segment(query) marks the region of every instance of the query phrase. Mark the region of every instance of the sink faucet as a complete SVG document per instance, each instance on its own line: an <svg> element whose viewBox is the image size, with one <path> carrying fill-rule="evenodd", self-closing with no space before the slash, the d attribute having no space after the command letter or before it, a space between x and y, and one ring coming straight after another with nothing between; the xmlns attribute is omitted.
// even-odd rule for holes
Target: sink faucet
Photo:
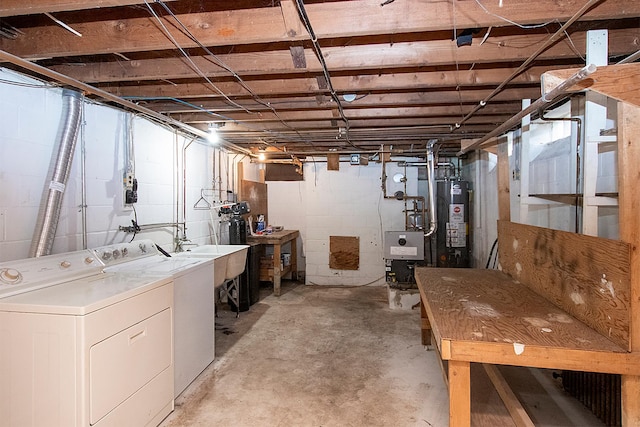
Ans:
<svg viewBox="0 0 640 427"><path fill-rule="evenodd" d="M194 243L192 243L189 239L185 238L178 238L180 239L176 239L176 250L177 252L181 252L185 251L185 246L198 246L198 244Z"/></svg>

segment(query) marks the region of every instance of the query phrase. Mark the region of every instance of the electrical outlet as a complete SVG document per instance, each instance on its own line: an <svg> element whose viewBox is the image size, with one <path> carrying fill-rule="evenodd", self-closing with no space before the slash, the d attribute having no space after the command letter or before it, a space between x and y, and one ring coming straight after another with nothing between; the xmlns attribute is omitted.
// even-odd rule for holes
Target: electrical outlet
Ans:
<svg viewBox="0 0 640 427"><path fill-rule="evenodd" d="M137 189L138 185L137 180L133 173L127 173L124 178L124 183L123 204L125 208L130 208L133 204L137 202Z"/></svg>

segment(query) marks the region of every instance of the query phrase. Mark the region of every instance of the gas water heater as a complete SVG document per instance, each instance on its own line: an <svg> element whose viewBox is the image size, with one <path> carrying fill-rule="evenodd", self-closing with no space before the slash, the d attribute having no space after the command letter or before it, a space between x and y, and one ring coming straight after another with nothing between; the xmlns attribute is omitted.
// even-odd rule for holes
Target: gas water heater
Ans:
<svg viewBox="0 0 640 427"><path fill-rule="evenodd" d="M470 267L470 189L469 182L455 179L448 179L436 181L436 207L438 223L435 235L435 266L440 267Z"/></svg>

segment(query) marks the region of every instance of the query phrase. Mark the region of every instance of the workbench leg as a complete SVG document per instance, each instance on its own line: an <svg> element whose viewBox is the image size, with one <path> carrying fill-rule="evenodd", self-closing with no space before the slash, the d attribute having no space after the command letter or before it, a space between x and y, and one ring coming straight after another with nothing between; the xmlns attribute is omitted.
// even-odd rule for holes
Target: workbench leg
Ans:
<svg viewBox="0 0 640 427"><path fill-rule="evenodd" d="M636 426L640 425L640 376L622 375L621 379L622 383L622 392L621 396L622 400L622 426L625 427Z"/></svg>
<svg viewBox="0 0 640 427"><path fill-rule="evenodd" d="M422 341L422 345L428 346L432 345L432 339L430 323L427 315L424 303L421 300L420 304L421 312L421 323Z"/></svg>
<svg viewBox="0 0 640 427"><path fill-rule="evenodd" d="M297 258L297 238L296 238L290 241L291 248L291 278L292 280L296 280L298 279Z"/></svg>
<svg viewBox="0 0 640 427"><path fill-rule="evenodd" d="M281 277L282 271L280 267L281 263L281 248L280 244L273 244L274 251L273 266L273 272L274 296L280 296L281 292Z"/></svg>
<svg viewBox="0 0 640 427"><path fill-rule="evenodd" d="M469 427L471 418L470 395L470 362L448 360L449 386L449 427Z"/></svg>

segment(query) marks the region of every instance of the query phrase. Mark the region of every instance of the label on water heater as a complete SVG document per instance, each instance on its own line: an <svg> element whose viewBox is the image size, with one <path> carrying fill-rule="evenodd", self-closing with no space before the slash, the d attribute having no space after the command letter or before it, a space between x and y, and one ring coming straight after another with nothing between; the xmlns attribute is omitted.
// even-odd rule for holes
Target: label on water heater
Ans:
<svg viewBox="0 0 640 427"><path fill-rule="evenodd" d="M446 223L446 247L466 247L466 223Z"/></svg>
<svg viewBox="0 0 640 427"><path fill-rule="evenodd" d="M465 217L464 210L464 204L450 204L449 213L449 222L452 223L464 223L464 215Z"/></svg>

